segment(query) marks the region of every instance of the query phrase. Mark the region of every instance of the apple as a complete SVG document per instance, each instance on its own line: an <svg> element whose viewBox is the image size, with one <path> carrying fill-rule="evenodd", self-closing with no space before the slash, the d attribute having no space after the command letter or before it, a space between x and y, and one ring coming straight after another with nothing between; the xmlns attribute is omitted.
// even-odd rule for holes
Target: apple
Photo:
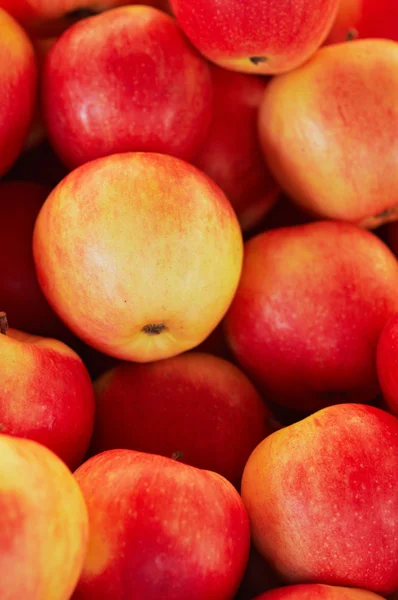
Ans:
<svg viewBox="0 0 398 600"><path fill-rule="evenodd" d="M377 347L377 370L380 386L384 400L388 409L394 414L398 416L398 312L388 320L383 329L380 336Z"/></svg>
<svg viewBox="0 0 398 600"><path fill-rule="evenodd" d="M32 439L49 448L67 464L70 469L75 469L82 463L90 443L94 422L94 391L88 372L78 355L66 345L57 340L30 335L15 329L8 329L7 314L0 312L0 352L2 359L2 384L0 394L0 431L5 434Z"/></svg>
<svg viewBox="0 0 398 600"><path fill-rule="evenodd" d="M259 551L288 583L319 583L361 588L385 595L398 589L398 488L396 484L396 474L398 467L398 418L377 408L359 404L342 404L325 408L297 423L273 433L260 443L248 459L242 478L242 497L249 515L253 541Z"/></svg>
<svg viewBox="0 0 398 600"><path fill-rule="evenodd" d="M45 61L42 80L42 96L43 116L50 140L64 163L72 168L99 157L126 151L148 151L165 153L185 159L192 158L205 137L210 123L212 106L212 88L210 72L205 60L190 46L172 17L152 7L138 5L118 8L83 20L70 27L56 42L50 50Z"/></svg>
<svg viewBox="0 0 398 600"><path fill-rule="evenodd" d="M327 43L337 43L351 40L357 38L383 38L392 39L398 41L398 5L396 0L340 0L338 12L333 26L327 38Z"/></svg>
<svg viewBox="0 0 398 600"><path fill-rule="evenodd" d="M94 384L97 408L92 451L96 453L115 448L124 448L172 457L177 456L183 463L220 473L238 488L245 463L254 448L272 431L268 422L269 412L255 388L247 378L235 365L215 356L198 352L192 352L152 363L143 364L123 363L103 374Z"/></svg>
<svg viewBox="0 0 398 600"><path fill-rule="evenodd" d="M213 85L213 115L208 136L192 162L209 176L223 189L236 212L243 231L249 230L259 223L277 200L279 193L279 188L272 178L264 161L259 142L257 127L258 109L267 83L265 79L245 74L236 73L213 65L211 69Z"/></svg>
<svg viewBox="0 0 398 600"><path fill-rule="evenodd" d="M395 133L398 117L398 44L390 40L366 39L323 47L304 65L294 71L274 78L266 88L259 113L259 135L266 160L274 176L286 193L306 211L319 217L350 221L372 229L384 223L398 218L398 137Z"/></svg>
<svg viewBox="0 0 398 600"><path fill-rule="evenodd" d="M0 540L0 576L2 588L2 598L9 600L65 600L70 598L82 570L86 552L88 536L88 513L83 496L76 481L70 471L55 454L37 442L0 434L0 479L1 483Z"/></svg>
<svg viewBox="0 0 398 600"><path fill-rule="evenodd" d="M332 26L337 12L339 0L297 0L293 3L289 0L254 0L250 2L242 2L238 0L228 0L221 5L218 0L171 0L170 5L179 25L196 48L211 61L222 67L235 71L260 74L274 74L291 70L307 60L323 42Z"/></svg>
<svg viewBox="0 0 398 600"><path fill-rule="evenodd" d="M234 487L220 475L183 464L169 458L128 450L119 449L106 451L88 460L76 471L75 476L82 490L88 506L90 529L89 547L83 571L72 600L123 600L127 598L144 598L148 600L158 600L163 597L175 600L232 600L243 574L249 553L249 529L248 518L241 499Z"/></svg>
<svg viewBox="0 0 398 600"><path fill-rule="evenodd" d="M3 258L1 270L0 289L1 309L6 311L10 322L14 328L47 337L63 338L67 342L71 336L66 327L51 309L42 292L36 277L32 249L32 240L35 221L44 202L51 191L50 187L31 182L3 181L0 185L0 200L3 226L0 238L0 254Z"/></svg>
<svg viewBox="0 0 398 600"><path fill-rule="evenodd" d="M334 221L320 221L307 224L281 228L262 233L246 242L243 269L238 289L225 320L227 339L237 361L265 395L274 402L301 411L311 411L341 402L371 402L379 392L376 368L376 346L383 327L392 314L398 311L398 262L386 245L372 233L353 224Z"/></svg>
<svg viewBox="0 0 398 600"><path fill-rule="evenodd" d="M179 354L200 344L219 323L229 307L236 290L241 272L243 249L242 236L236 216L228 200L218 186L196 168L177 158L155 153L124 153L91 161L71 172L52 192L42 207L36 222L33 242L34 256L39 282L49 302L64 321L83 341L103 352L120 359L147 362Z"/></svg>
<svg viewBox="0 0 398 600"><path fill-rule="evenodd" d="M27 35L21 27L10 15L0 8L0 28L2 36L0 43L0 84L1 96L0 119L0 176L5 174L11 167L18 157L24 145L33 117L36 100L37 86L37 69L34 49Z"/></svg>
<svg viewBox="0 0 398 600"><path fill-rule="evenodd" d="M288 586L270 591L256 597L254 600L382 600L382 597L371 592L364 590L343 587L331 586L320 584L303 584L299 585Z"/></svg>

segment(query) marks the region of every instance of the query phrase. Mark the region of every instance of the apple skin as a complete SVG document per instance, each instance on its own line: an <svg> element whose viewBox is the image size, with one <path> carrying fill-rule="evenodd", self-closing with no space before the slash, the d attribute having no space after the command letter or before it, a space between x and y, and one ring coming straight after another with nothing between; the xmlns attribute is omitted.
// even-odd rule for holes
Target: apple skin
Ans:
<svg viewBox="0 0 398 600"><path fill-rule="evenodd" d="M9 600L45 600L66 600L70 598L81 572L86 552L88 536L88 516L84 498L71 472L57 456L42 445L30 440L0 434L0 478L1 482L0 519L0 577L2 584L2 598Z"/></svg>
<svg viewBox="0 0 398 600"><path fill-rule="evenodd" d="M342 402L371 402L379 392L376 368L376 348L379 336L386 322L398 309L398 262L386 245L371 232L349 223L329 221L318 222L267 231L246 242L243 269L238 289L225 320L226 336L236 360L264 395L275 403L302 411L311 411Z"/></svg>
<svg viewBox="0 0 398 600"><path fill-rule="evenodd" d="M386 323L381 333L377 347L377 370L380 386L384 400L389 410L394 414L398 416L398 314L394 314Z"/></svg>
<svg viewBox="0 0 398 600"><path fill-rule="evenodd" d="M289 0L257 0L253 2L242 2L238 0L229 0L222 5L222 11L218 0L171 0L170 5L179 25L196 48L211 61L224 68L241 72L261 74L274 74L291 70L307 60L324 41L334 21L338 6L338 0L297 0L293 3Z"/></svg>
<svg viewBox="0 0 398 600"><path fill-rule="evenodd" d="M73 171L53 191L44 203L36 222L33 242L34 256L39 282L50 304L75 334L100 351L120 359L147 362L175 355L200 344L217 325L227 311L237 287L241 271L243 251L242 235L235 213L222 191L204 174L184 161L170 156L152 153L125 153L96 160Z"/></svg>
<svg viewBox="0 0 398 600"><path fill-rule="evenodd" d="M258 138L257 118L259 106L268 81L263 78L232 72L213 65L211 69L213 85L213 115L208 135L192 162L216 182L226 194L236 212L243 231L249 230L259 223L277 200L280 190L270 174L263 157Z"/></svg>
<svg viewBox="0 0 398 600"><path fill-rule="evenodd" d="M30 335L14 329L8 329L7 333L0 335L0 343L2 382L0 394L0 416L1 432L10 435L32 439L47 447L63 460L71 470L75 469L82 463L89 446L94 424L94 390L88 373L82 361L76 353L63 343L57 340Z"/></svg>
<svg viewBox="0 0 398 600"><path fill-rule="evenodd" d="M398 138L395 134L395 126L398 119L398 103L394 102L398 95L398 44L390 40L366 39L323 47L304 65L292 72L273 78L265 90L259 113L259 135L265 158L274 176L286 193L308 213L318 217L350 221L372 229L384 223L398 218Z"/></svg>
<svg viewBox="0 0 398 600"><path fill-rule="evenodd" d="M108 449L124 448L171 457L177 453L180 461L196 467L218 472L238 488L245 463L252 451L272 430L268 422L270 414L258 392L244 374L234 365L220 358L200 352L190 352L165 360L144 364L124 363L102 375L94 384L97 410L92 448L95 454Z"/></svg>
<svg viewBox="0 0 398 600"><path fill-rule="evenodd" d="M36 103L37 85L37 69L34 49L27 35L18 23L2 9L0 9L0 29L2 33L2 38L0 44L0 94L1 98L0 117L0 176L5 174L11 167L18 157L22 149L29 131Z"/></svg>
<svg viewBox="0 0 398 600"><path fill-rule="evenodd" d="M260 443L249 458L242 477L242 497L250 518L252 538L258 550L288 583L321 583L366 589L386 596L398 588L398 539L396 535L398 524L398 489L395 484L398 465L398 418L378 408L357 404L343 404L325 408L295 424L275 432Z"/></svg>
<svg viewBox="0 0 398 600"><path fill-rule="evenodd" d="M89 459L74 473L87 502L90 525L89 549L81 578L72 600L122 600L133 597L154 600L165 597L171 600L232 600L242 577L248 557L250 536L248 518L239 494L231 484L218 474L198 469L164 457L127 450L110 450Z"/></svg>
<svg viewBox="0 0 398 600"><path fill-rule="evenodd" d="M42 80L42 96L43 116L50 140L64 163L71 168L100 157L127 151L147 151L165 153L187 160L193 157L206 135L211 120L212 102L212 86L208 64L190 45L172 17L152 7L140 5L119 8L83 20L70 27L57 41L49 52L45 61Z"/></svg>
<svg viewBox="0 0 398 600"><path fill-rule="evenodd" d="M382 600L382 597L369 591L351 588L324 585L322 584L299 584L269 591L253 599L256 600Z"/></svg>
<svg viewBox="0 0 398 600"><path fill-rule="evenodd" d="M383 38L398 41L398 5L396 0L340 0L338 12L333 26L328 36L326 43L338 43L357 38Z"/></svg>

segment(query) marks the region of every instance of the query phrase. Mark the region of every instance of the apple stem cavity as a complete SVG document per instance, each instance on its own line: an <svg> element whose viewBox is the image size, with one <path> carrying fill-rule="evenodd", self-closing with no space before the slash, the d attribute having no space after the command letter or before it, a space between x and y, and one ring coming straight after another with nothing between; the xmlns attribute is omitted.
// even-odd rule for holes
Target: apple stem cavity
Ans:
<svg viewBox="0 0 398 600"><path fill-rule="evenodd" d="M183 453L181 451L177 450L178 451L173 452L172 456L170 457L174 460L178 461L182 459L183 457Z"/></svg>
<svg viewBox="0 0 398 600"><path fill-rule="evenodd" d="M269 59L265 56L253 56L249 58L250 62L251 62L255 65L261 64L267 62L268 60Z"/></svg>
<svg viewBox="0 0 398 600"><path fill-rule="evenodd" d="M0 311L0 333L4 335L8 334L7 333L8 327L8 321L6 313L4 311Z"/></svg>
<svg viewBox="0 0 398 600"><path fill-rule="evenodd" d="M157 323L159 324L149 324L145 325L142 329L142 331L148 335L152 336L154 335L158 335L163 332L166 328L165 324L161 323Z"/></svg>

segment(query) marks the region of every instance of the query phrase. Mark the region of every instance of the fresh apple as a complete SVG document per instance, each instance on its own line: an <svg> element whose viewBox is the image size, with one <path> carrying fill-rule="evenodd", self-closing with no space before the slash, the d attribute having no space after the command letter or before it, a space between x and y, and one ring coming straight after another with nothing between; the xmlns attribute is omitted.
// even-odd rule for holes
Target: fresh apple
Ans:
<svg viewBox="0 0 398 600"><path fill-rule="evenodd" d="M398 41L398 3L394 0L340 0L338 12L333 26L328 36L326 44L337 43L351 40L357 38L381 38L390 39Z"/></svg>
<svg viewBox="0 0 398 600"><path fill-rule="evenodd" d="M389 318L382 331L378 342L377 351L377 370L380 386L384 400L389 410L394 414L398 416L398 313Z"/></svg>
<svg viewBox="0 0 398 600"><path fill-rule="evenodd" d="M192 162L207 174L223 189L236 212L243 231L249 230L259 223L277 200L279 193L279 187L272 178L265 163L259 143L257 122L259 106L267 83L263 78L232 72L213 65L211 69L213 84L213 115L208 136Z"/></svg>
<svg viewBox="0 0 398 600"><path fill-rule="evenodd" d="M0 199L3 227L0 239L0 254L3 258L1 271L0 288L1 309L6 312L13 327L33 334L64 339L68 342L71 335L65 326L50 307L41 290L36 277L32 249L32 240L35 221L44 202L51 190L50 187L30 182L4 181L0 183Z"/></svg>
<svg viewBox="0 0 398 600"><path fill-rule="evenodd" d="M179 24L187 36L203 55L213 62L224 68L241 72L263 74L275 74L293 69L308 59L324 41L332 26L337 12L339 0L254 0L250 2L243 2L239 0L228 0L221 5L219 0L171 0L170 4Z"/></svg>
<svg viewBox="0 0 398 600"><path fill-rule="evenodd" d="M376 368L376 346L383 327L392 314L398 311L398 262L386 245L371 232L349 223L330 221L321 221L302 225L276 229L258 235L246 243L243 270L238 289L225 321L227 338L237 361L269 399L277 403L301 411L311 411L341 402L371 402L379 392Z"/></svg>
<svg viewBox="0 0 398 600"><path fill-rule="evenodd" d="M205 60L190 46L172 17L152 7L140 5L119 8L83 20L69 28L57 41L48 53L43 72L42 85L43 116L51 142L65 164L72 168L99 157L126 151L153 151L189 159L194 155L205 137L211 120L212 98L211 74Z"/></svg>
<svg viewBox="0 0 398 600"><path fill-rule="evenodd" d="M78 355L64 344L57 340L30 335L15 329L9 329L6 315L3 311L0 315L0 345L2 380L0 395L0 431L5 434L32 439L47 447L63 460L70 469L75 469L82 463L90 443L94 422L94 391L88 372Z"/></svg>
<svg viewBox="0 0 398 600"><path fill-rule="evenodd" d="M398 418L377 408L356 404L343 404L325 408L295 424L275 432L260 443L249 458L242 477L242 497L250 518L253 541L260 552L288 583L319 583L361 588L385 595L398 589L398 487L395 482L398 468Z"/></svg>
<svg viewBox="0 0 398 600"><path fill-rule="evenodd" d="M45 447L33 441L0 434L0 506L0 577L2 589L1 595L4 600L67 600L71 596L81 572L86 552L88 536L88 516L84 498L73 476L64 463Z"/></svg>
<svg viewBox="0 0 398 600"><path fill-rule="evenodd" d="M153 600L168 598L175 600L232 600L243 575L249 552L249 523L241 498L233 486L220 475L183 464L169 458L127 450L111 450L91 458L76 471L75 475L87 502L90 525L89 547L82 575L72 600L123 600L130 598Z"/></svg>
<svg viewBox="0 0 398 600"><path fill-rule="evenodd" d="M177 158L155 153L125 153L91 161L71 172L53 191L44 203L36 222L33 244L35 261L39 282L49 302L70 328L86 342L103 352L120 359L147 362L179 354L200 344L218 324L229 307L237 287L241 271L243 250L242 236L236 216L228 200L218 186L196 168Z"/></svg>
<svg viewBox="0 0 398 600"><path fill-rule="evenodd" d="M157 362L144 364L124 363L105 373L94 383L97 409L92 451L96 453L109 449L124 448L172 457L177 456L183 463L220 473L238 488L245 464L251 452L272 430L268 422L270 414L258 392L247 378L235 365L215 356L198 352L191 352Z"/></svg>
<svg viewBox="0 0 398 600"><path fill-rule="evenodd" d="M287 194L305 210L320 217L350 221L371 229L398 217L398 137L395 132L398 117L398 44L390 40L366 39L323 47L304 65L292 72L274 78L266 88L260 109L259 124L259 135L266 160L275 177Z"/></svg>
<svg viewBox="0 0 398 600"><path fill-rule="evenodd" d="M257 597L253 600L382 600L382 597L369 591L351 588L324 585L322 584L299 584L269 591Z"/></svg>
<svg viewBox="0 0 398 600"><path fill-rule="evenodd" d="M10 15L0 8L0 29L2 33L0 44L0 86L1 96L0 119L0 176L7 172L19 156L28 135L33 116L36 103L37 85L37 68L35 54L32 43L22 28Z"/></svg>

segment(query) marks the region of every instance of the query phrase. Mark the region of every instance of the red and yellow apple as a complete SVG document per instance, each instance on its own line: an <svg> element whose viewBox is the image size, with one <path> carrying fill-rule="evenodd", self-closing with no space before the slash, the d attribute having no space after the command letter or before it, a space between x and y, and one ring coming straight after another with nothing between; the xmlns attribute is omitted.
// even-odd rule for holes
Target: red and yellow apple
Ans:
<svg viewBox="0 0 398 600"><path fill-rule="evenodd" d="M328 405L343 402L371 402L379 392L376 368L376 348L381 331L392 314L398 311L398 262L386 245L372 233L353 224L334 221L320 221L303 225L275 229L258 235L246 243L243 270L238 289L225 320L227 338L237 361L269 399L276 403L302 411L312 411Z"/></svg>
<svg viewBox="0 0 398 600"><path fill-rule="evenodd" d="M65 164L72 168L99 157L125 151L148 151L164 153L190 160L206 136L211 117L212 103L212 89L210 72L205 60L191 47L172 17L152 7L141 5L118 8L83 20L72 26L58 39L49 52L45 61L42 82L43 117L52 144Z"/></svg>
<svg viewBox="0 0 398 600"><path fill-rule="evenodd" d="M325 585L321 584L299 584L285 587L269 591L255 598L254 600L382 600L382 597L366 590L359 589Z"/></svg>
<svg viewBox="0 0 398 600"><path fill-rule="evenodd" d="M249 515L253 541L260 552L288 583L319 583L361 588L386 595L398 589L398 488L396 484L396 474L398 467L398 418L377 408L356 404L344 404L326 408L295 424L273 433L260 443L248 459L242 478L242 497Z"/></svg>
<svg viewBox="0 0 398 600"><path fill-rule="evenodd" d="M8 329L5 313L0 313L0 345L2 381L0 392L0 429L2 433L32 439L49 448L67 464L70 469L75 469L82 463L90 443L94 422L94 391L89 375L82 361L76 353L63 343L57 340L30 335L15 329Z"/></svg>
<svg viewBox="0 0 398 600"><path fill-rule="evenodd" d="M156 153L124 153L92 161L71 172L53 191L44 203L36 222L33 244L35 261L39 282L50 304L71 329L86 342L101 351L121 359L147 362L175 355L200 344L219 323L229 307L237 287L241 271L243 250L241 231L234 211L220 188L196 168L177 158Z"/></svg>
<svg viewBox="0 0 398 600"><path fill-rule="evenodd" d="M288 195L306 211L320 217L350 221L371 228L398 217L398 138L396 131L398 110L398 44L390 40L366 39L323 47L304 65L292 72L273 78L264 93L259 115L259 135L265 157L273 175Z"/></svg>
<svg viewBox="0 0 398 600"><path fill-rule="evenodd" d="M212 65L211 69L213 85L213 115L208 136L192 162L214 180L226 194L236 212L243 231L250 230L260 222L276 201L279 194L279 187L272 178L263 157L258 138L258 110L267 82L259 77L237 73Z"/></svg>
<svg viewBox="0 0 398 600"><path fill-rule="evenodd" d="M92 448L95 453L110 449L124 448L172 457L177 455L181 461L192 466L218 472L238 487L246 460L254 448L272 431L268 419L271 415L253 385L235 365L210 354L191 352L157 362L144 364L124 363L105 373L95 382L96 418Z"/></svg>
<svg viewBox="0 0 398 600"><path fill-rule="evenodd" d="M36 102L37 84L37 68L35 54L31 41L21 27L10 15L0 8L0 29L2 33L0 44L0 94L1 98L0 117L0 176L5 174L17 159L25 143L33 117Z"/></svg>
<svg viewBox="0 0 398 600"><path fill-rule="evenodd" d="M183 464L169 458L127 450L110 450L91 458L76 471L75 476L83 492L88 508L90 529L88 549L84 569L72 600L123 600L127 598L144 598L148 600L158 600L163 597L175 600L231 600L238 588L248 558L250 537L248 518L241 499L234 487L220 475Z"/></svg>
<svg viewBox="0 0 398 600"><path fill-rule="evenodd" d="M211 61L227 69L241 72L263 74L273 74L291 70L307 60L324 41L332 26L338 7L338 0L262 0L253 0L249 3L238 0L228 0L220 4L219 0L171 0L170 5L180 26L196 48Z"/></svg>
<svg viewBox="0 0 398 600"><path fill-rule="evenodd" d="M327 39L327 43L337 43L358 38L381 38L392 39L398 41L398 3L394 0L340 0L338 12L335 21Z"/></svg>
<svg viewBox="0 0 398 600"><path fill-rule="evenodd" d="M73 475L59 458L44 446L33 441L0 434L0 479L1 483L0 502L0 577L2 589L2 598L9 600L65 600L70 598L82 570L87 548L88 534L88 515L83 495Z"/></svg>

